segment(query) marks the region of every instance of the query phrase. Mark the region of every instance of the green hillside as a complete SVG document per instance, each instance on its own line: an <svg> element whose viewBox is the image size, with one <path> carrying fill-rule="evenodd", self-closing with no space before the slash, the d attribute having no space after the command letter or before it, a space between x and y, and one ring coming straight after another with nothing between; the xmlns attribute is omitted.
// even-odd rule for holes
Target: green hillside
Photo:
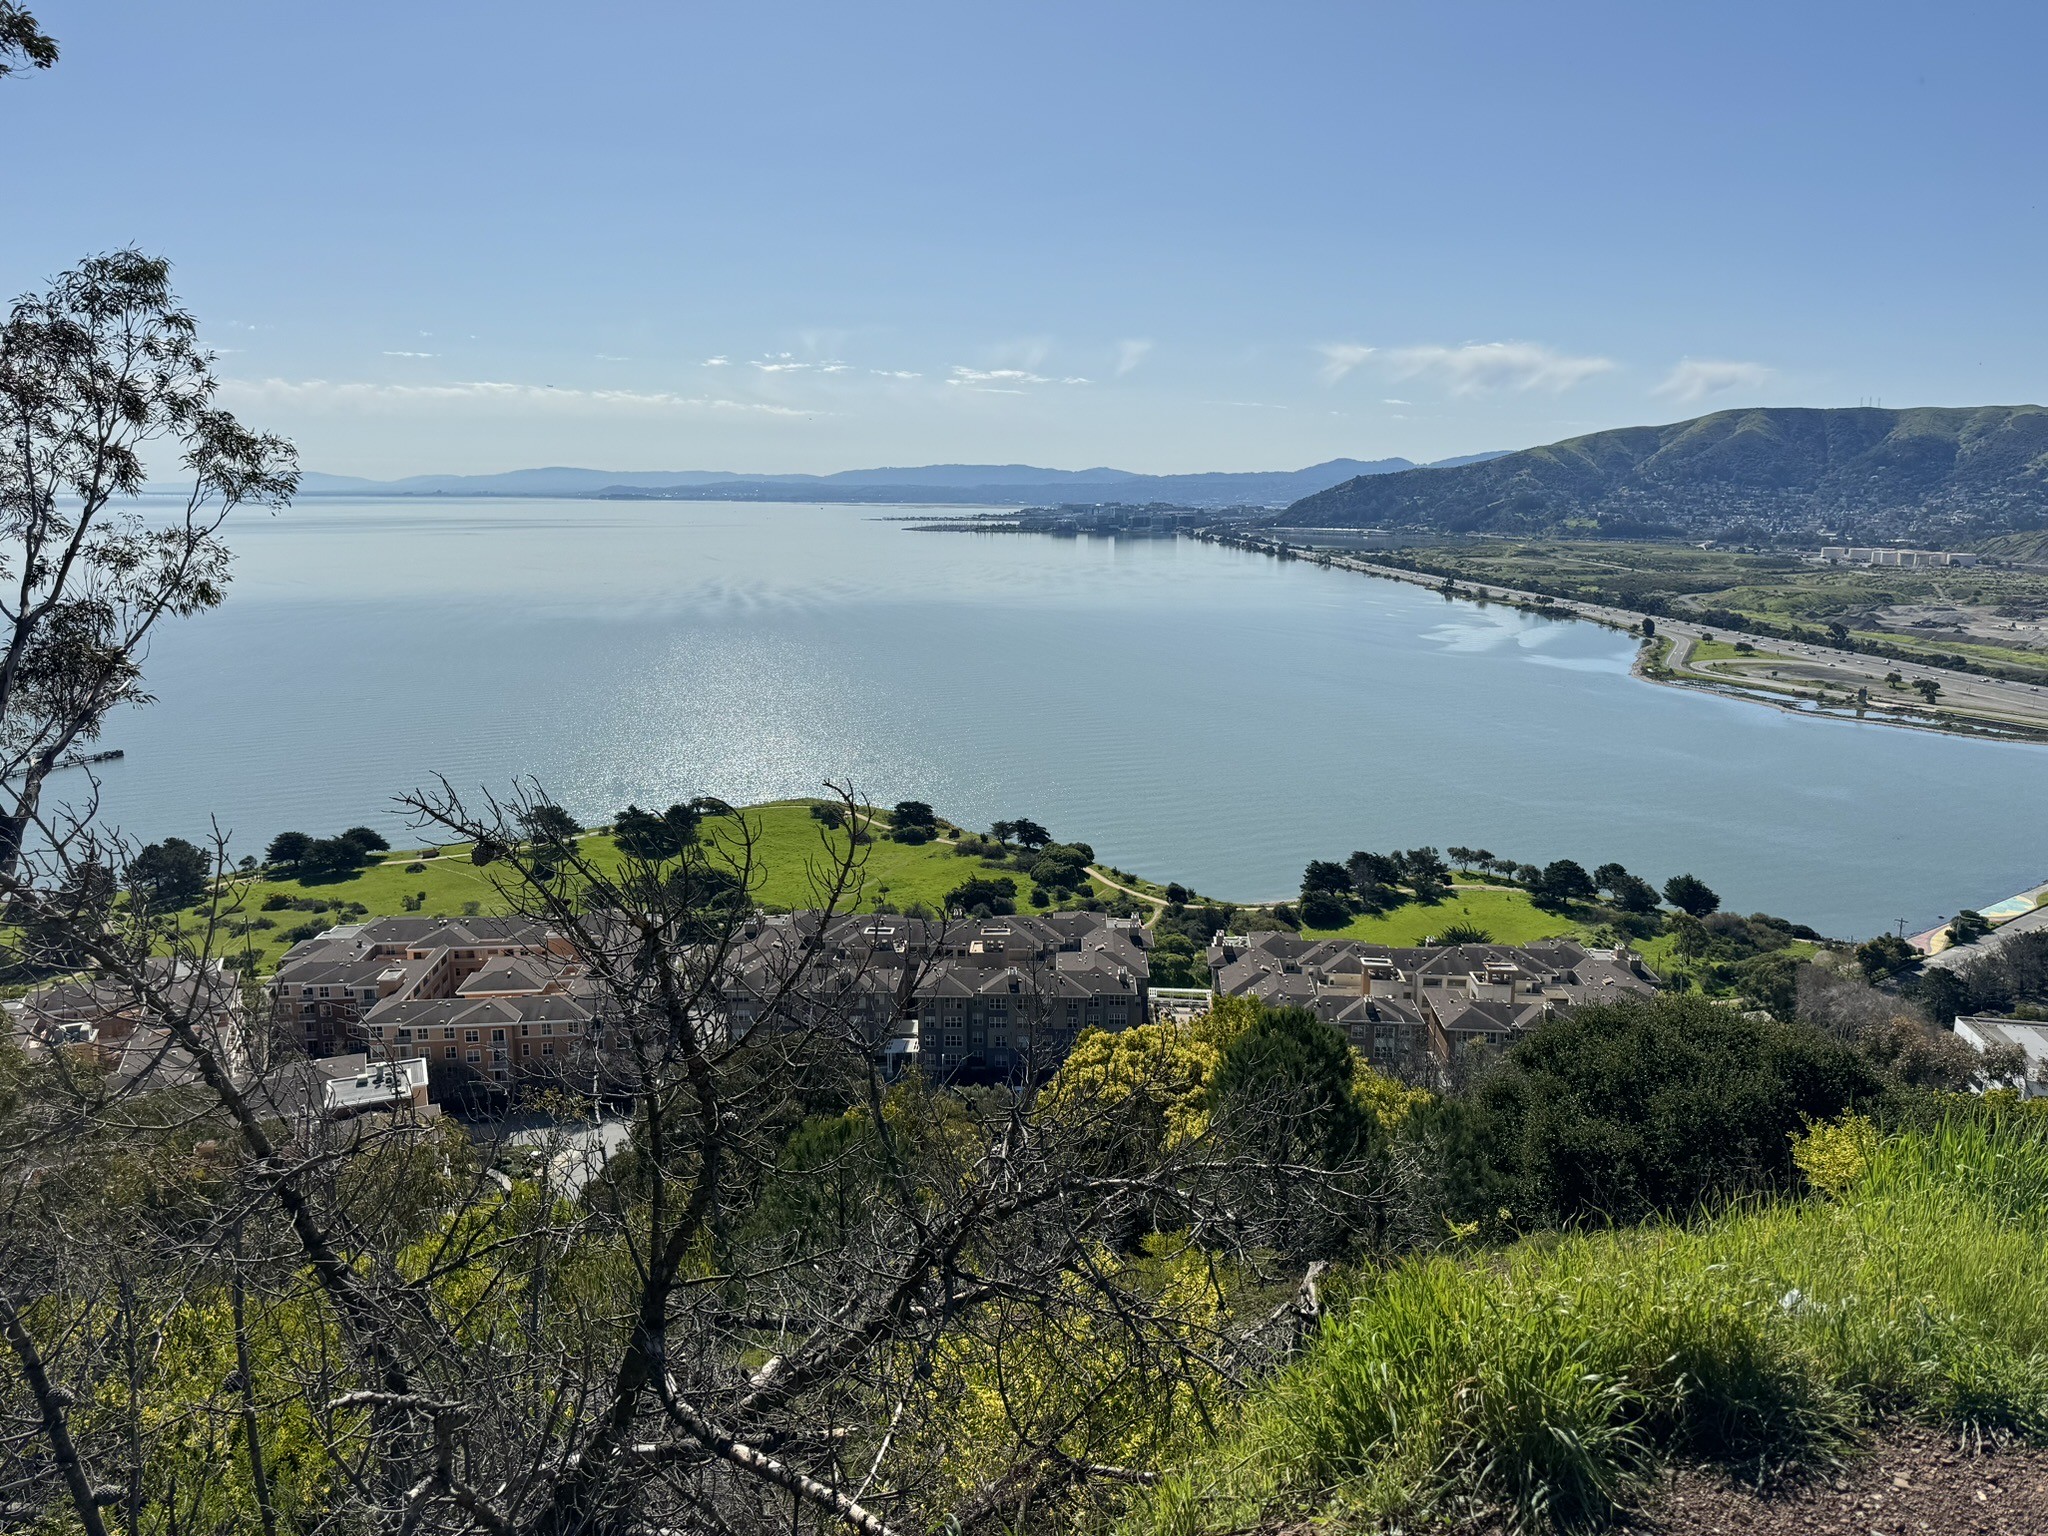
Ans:
<svg viewBox="0 0 2048 1536"><path fill-rule="evenodd" d="M411 912L430 917L501 913L509 909L492 869L475 866L465 848L398 850L347 878L303 880L277 869L234 882L235 909L227 915L227 952L252 951L258 972L267 972L294 941L337 923ZM949 841L907 846L878 835L862 845L858 887L844 906L857 910L922 905L940 911L949 892L971 877L1004 877L1016 882L1018 904L1027 910L1035 883L1011 865L991 869L982 859L961 856ZM751 807L742 812L752 839L752 889L756 900L773 909L801 908L817 903L816 875L824 848L821 824L810 815L810 801L787 801ZM734 818L711 818L705 823L704 840L726 850L724 858L735 865L740 857ZM583 850L601 867L615 863L617 856L610 837L594 832L582 838Z"/></svg>
<svg viewBox="0 0 2048 1536"><path fill-rule="evenodd" d="M1776 535L1848 528L1856 538L1973 539L2040 526L2048 513L2048 408L2024 405L1950 409L1749 409L1725 411L1682 422L1599 432L1465 466L1357 478L1297 502L1272 520L1279 526L1419 527L1454 532L1548 532L1570 530L1624 537L1692 534L1742 525Z"/></svg>
<svg viewBox="0 0 2048 1536"><path fill-rule="evenodd" d="M1884 1140L1863 1120L1824 1127L1800 1143L1812 1196L1738 1205L1693 1223L1538 1235L1500 1251L1447 1252L1357 1276L1303 1360L1253 1392L1240 1418L1153 1492L1127 1536L1194 1536L1251 1531L1515 1530L1543 1534L1606 1529L1657 1489L1660 1469L1673 1460L1708 1460L1753 1481L1761 1469L1841 1458L1870 1423L1889 1416L1969 1434L2039 1439L2048 1425L2048 1313L2042 1200L2048 1157L2041 1120L1959 1119ZM1901 1527L1865 1519L1829 1529L1885 1532Z"/></svg>

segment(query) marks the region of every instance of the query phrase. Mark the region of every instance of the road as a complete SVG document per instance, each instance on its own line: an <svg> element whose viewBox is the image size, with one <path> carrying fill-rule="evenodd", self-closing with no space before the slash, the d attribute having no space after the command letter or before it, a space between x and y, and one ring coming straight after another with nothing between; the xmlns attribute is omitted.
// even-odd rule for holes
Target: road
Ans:
<svg viewBox="0 0 2048 1536"><path fill-rule="evenodd" d="M1924 962L1927 968L1956 969L1991 955L2004 945L2024 934L2048 932L2048 907L2041 907L2010 920L1993 929L1991 933L1969 944L1952 947L1930 957Z"/></svg>

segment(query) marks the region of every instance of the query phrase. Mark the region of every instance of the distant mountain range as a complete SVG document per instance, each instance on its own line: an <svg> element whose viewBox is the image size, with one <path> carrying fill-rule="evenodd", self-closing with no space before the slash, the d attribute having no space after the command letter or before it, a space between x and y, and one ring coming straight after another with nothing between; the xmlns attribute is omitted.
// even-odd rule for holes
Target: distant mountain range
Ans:
<svg viewBox="0 0 2048 1536"><path fill-rule="evenodd" d="M1370 461L1337 459L1296 471L1148 475L1108 468L1058 470L1026 465L941 465L853 470L827 475L756 475L708 471L617 471L562 467L537 468L486 475L421 475L387 482L309 471L302 477L302 495L558 496L563 497L1006 504L1021 502L1170 502L1193 506L1251 505L1277 507L1354 479L1409 471L1424 467L1399 457ZM1481 454L1446 460L1430 468L1471 464L1492 456Z"/></svg>
<svg viewBox="0 0 2048 1536"><path fill-rule="evenodd" d="M1948 409L1752 409L1724 411L1673 424L1600 432L1451 468L1360 476L1304 497L1272 521L1289 526L1422 528L1453 532L1538 533L1576 532L1623 537L1808 533L1822 529L1853 531L1860 537L1962 540L2048 526L2048 408L2024 405Z"/></svg>

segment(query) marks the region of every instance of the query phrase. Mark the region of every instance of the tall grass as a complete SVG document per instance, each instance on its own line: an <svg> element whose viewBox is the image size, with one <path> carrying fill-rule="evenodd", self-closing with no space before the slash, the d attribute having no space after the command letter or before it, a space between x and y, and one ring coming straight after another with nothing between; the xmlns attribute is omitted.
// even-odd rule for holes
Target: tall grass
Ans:
<svg viewBox="0 0 2048 1536"><path fill-rule="evenodd" d="M1254 1397L1232 1435L1158 1489L1134 1524L1164 1536L1228 1529L1296 1509L1331 1516L1334 1530L1379 1520L1486 1514L1519 1531L1579 1531L1606 1525L1662 1460L1679 1454L1759 1469L1836 1451L1859 1425L1886 1413L2048 1436L2048 1137L2036 1128L1978 1120L1867 1142L1835 1198L1752 1205L1688 1227L1661 1226L1530 1240L1499 1254L1408 1262L1370 1283L1302 1361Z"/></svg>

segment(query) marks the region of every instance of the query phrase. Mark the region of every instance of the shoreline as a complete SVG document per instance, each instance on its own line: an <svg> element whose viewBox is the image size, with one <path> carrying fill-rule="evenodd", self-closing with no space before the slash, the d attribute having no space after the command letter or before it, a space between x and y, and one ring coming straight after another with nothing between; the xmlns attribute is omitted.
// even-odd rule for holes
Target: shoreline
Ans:
<svg viewBox="0 0 2048 1536"><path fill-rule="evenodd" d="M1394 580L1475 603L1501 602L1525 612L1584 621L1625 634L1668 640L1687 649L1714 634L1743 632L1708 628L1695 622L1501 587L1491 588L1373 562L1356 556L1245 536L1200 533L1189 535L1201 541L1278 558L1302 560L1372 578ZM1804 705L1704 673L1667 669L1651 660L1655 648L1645 643L1630 662L1630 674L1646 683L1694 691L1773 708L1798 718L1890 726L1956 737L2032 746L2048 745L2048 705L2043 705L2041 725L1957 715L1946 718L1916 718L1887 709ZM1887 670L1912 678L1957 679L1971 689L2025 689L2048 697L2042 686L1984 678L1926 664L1886 661ZM1790 657L1830 649L1755 635L1759 648ZM1828 659L1841 666L1861 661L1860 652L1831 651ZM1653 626L1650 636L1642 633L1645 620Z"/></svg>

